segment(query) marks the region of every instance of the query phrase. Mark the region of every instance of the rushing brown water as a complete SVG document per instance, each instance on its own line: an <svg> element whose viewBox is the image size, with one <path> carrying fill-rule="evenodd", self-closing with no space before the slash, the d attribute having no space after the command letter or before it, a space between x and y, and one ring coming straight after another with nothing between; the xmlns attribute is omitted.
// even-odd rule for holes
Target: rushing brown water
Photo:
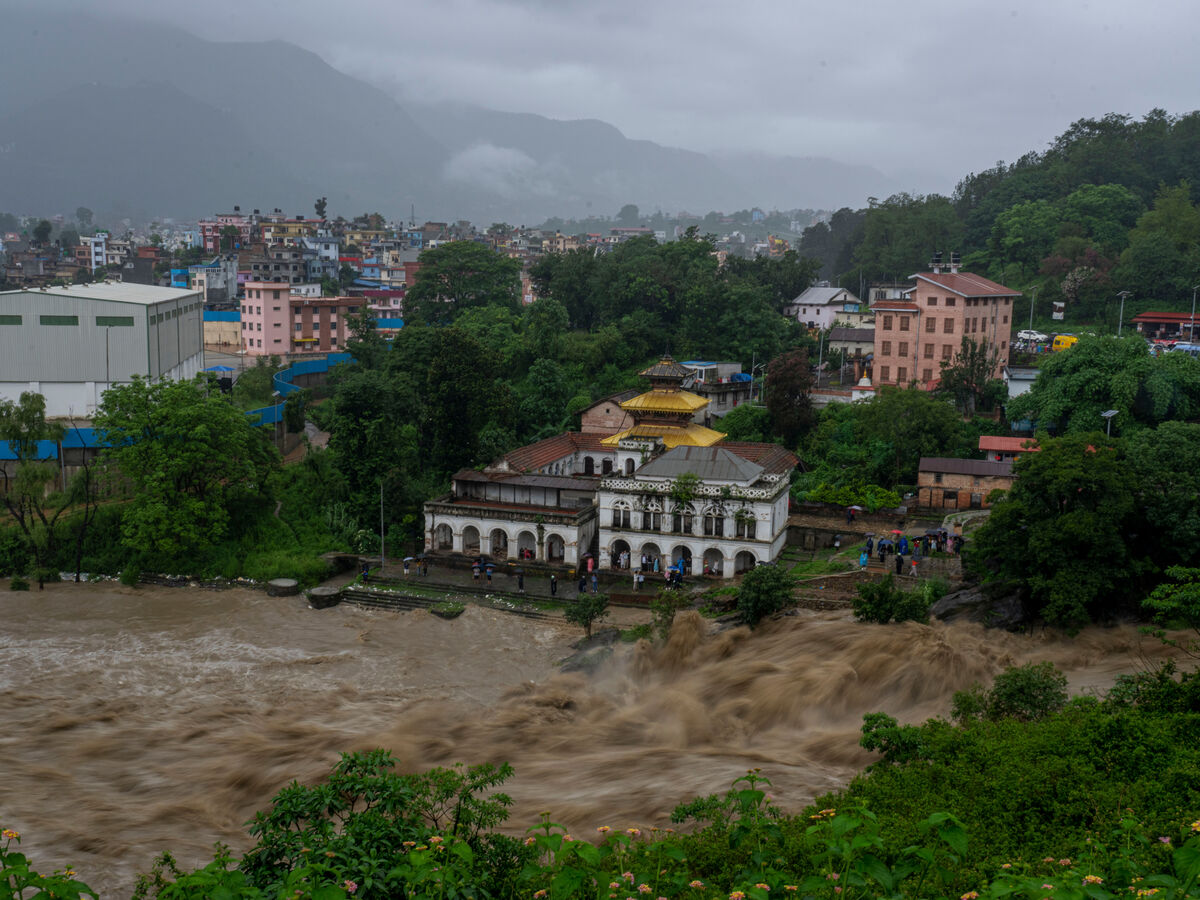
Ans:
<svg viewBox="0 0 1200 900"><path fill-rule="evenodd" d="M578 630L474 608L449 623L423 612L393 614L342 607L316 612L296 598L271 599L253 592L57 584L40 593L0 595L0 824L23 831L23 847L43 869L72 865L105 896L128 897L136 872L147 870L158 851L169 848L188 867L211 860L213 841L248 847L244 823L292 778L311 782L326 772L342 750L389 746L409 770L456 762L512 762L517 776L505 788L516 800L509 825L522 830L544 809L571 826L663 824L676 803L725 788L749 767L763 767L784 807L796 807L847 780L870 759L856 745L863 712L884 710L907 722L947 713L951 693L1017 662L1051 660L1070 675L1073 692L1104 689L1118 673L1143 668L1164 655L1160 644L1131 627L1088 631L1076 638L1004 635L969 626L864 626L836 614L803 614L771 623L752 636L742 628L709 636L707 623L693 614L682 615L666 648L620 647L612 663L592 678L555 674Z"/></svg>

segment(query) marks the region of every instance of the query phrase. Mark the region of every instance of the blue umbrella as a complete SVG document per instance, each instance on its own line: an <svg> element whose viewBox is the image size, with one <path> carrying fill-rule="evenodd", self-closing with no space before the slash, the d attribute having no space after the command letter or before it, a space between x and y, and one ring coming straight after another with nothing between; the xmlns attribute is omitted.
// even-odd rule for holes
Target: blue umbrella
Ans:
<svg viewBox="0 0 1200 900"><path fill-rule="evenodd" d="M204 371L211 372L231 372L235 370L231 367L222 365L216 365L204 369Z"/></svg>

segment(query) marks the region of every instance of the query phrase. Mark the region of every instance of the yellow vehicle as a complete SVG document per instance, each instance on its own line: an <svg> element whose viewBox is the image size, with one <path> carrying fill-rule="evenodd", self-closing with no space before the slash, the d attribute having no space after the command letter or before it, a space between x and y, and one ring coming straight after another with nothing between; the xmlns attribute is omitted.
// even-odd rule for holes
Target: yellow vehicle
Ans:
<svg viewBox="0 0 1200 900"><path fill-rule="evenodd" d="M1078 342L1078 337L1074 335L1061 334L1054 337L1051 347L1052 352L1056 352L1066 350Z"/></svg>

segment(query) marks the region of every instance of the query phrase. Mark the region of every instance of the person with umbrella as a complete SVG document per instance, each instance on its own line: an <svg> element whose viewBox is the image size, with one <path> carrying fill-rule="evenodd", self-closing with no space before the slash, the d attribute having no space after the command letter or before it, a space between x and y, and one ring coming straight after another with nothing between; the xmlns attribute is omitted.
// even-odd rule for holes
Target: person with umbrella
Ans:
<svg viewBox="0 0 1200 900"><path fill-rule="evenodd" d="M403 574L406 579L409 574L409 570L412 557L405 557L402 562Z"/></svg>
<svg viewBox="0 0 1200 900"><path fill-rule="evenodd" d="M866 550L869 557L874 550L874 544L873 533L867 533Z"/></svg>

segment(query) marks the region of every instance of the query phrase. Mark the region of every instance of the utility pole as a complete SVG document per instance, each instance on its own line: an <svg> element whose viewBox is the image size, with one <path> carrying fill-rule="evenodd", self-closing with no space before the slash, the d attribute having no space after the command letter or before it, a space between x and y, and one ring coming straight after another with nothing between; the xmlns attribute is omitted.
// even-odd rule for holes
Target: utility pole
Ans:
<svg viewBox="0 0 1200 900"><path fill-rule="evenodd" d="M1029 324L1029 329L1032 330L1033 324L1034 309L1036 301L1037 286L1032 288L1031 306Z"/></svg>
<svg viewBox="0 0 1200 900"><path fill-rule="evenodd" d="M1132 293L1128 290L1117 293L1121 300L1118 325L1118 331L1117 336L1120 337L1123 324L1123 308L1125 300Z"/></svg>
<svg viewBox="0 0 1200 900"><path fill-rule="evenodd" d="M1196 304L1197 289L1200 288L1200 284L1193 287L1193 294L1191 314L1189 329L1189 343L1194 343L1195 310Z"/></svg>
<svg viewBox="0 0 1200 900"><path fill-rule="evenodd" d="M383 480L381 477L380 482L380 526L381 548L381 567L380 574L383 575L384 569L386 562L386 550L384 528L384 493Z"/></svg>

